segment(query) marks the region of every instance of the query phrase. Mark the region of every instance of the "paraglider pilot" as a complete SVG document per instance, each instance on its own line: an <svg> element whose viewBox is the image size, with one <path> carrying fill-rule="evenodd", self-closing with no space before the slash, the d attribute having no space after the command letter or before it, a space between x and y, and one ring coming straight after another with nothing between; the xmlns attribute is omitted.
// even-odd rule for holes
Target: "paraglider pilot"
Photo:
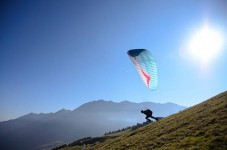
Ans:
<svg viewBox="0 0 227 150"><path fill-rule="evenodd" d="M159 120L157 118L152 116L152 114L153 112L149 109L145 110L141 110L141 114L142 113L146 115L145 120L146 118L148 122L151 122L151 120L147 118L152 118L156 120L157 121Z"/></svg>

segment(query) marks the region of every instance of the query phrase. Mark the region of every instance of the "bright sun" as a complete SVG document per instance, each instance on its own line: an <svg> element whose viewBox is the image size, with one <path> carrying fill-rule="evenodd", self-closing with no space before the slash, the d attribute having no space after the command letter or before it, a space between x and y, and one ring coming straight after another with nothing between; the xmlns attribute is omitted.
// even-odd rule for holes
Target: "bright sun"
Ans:
<svg viewBox="0 0 227 150"><path fill-rule="evenodd" d="M193 37L191 39L188 45L188 51L191 56L202 64L206 65L210 63L212 61L220 54L221 48L223 44L223 40L219 32L216 30L208 27L208 25L205 25L201 30L197 31Z"/></svg>

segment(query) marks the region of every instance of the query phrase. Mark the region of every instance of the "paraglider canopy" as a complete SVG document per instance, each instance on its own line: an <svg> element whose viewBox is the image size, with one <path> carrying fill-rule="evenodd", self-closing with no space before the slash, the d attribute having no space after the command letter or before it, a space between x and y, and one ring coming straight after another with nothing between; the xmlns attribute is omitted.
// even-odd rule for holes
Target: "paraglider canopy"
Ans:
<svg viewBox="0 0 227 150"><path fill-rule="evenodd" d="M144 49L132 49L127 52L130 58L135 66L137 71L147 87L151 90L155 90L157 88L158 84L157 66L154 58L150 52L148 50Z"/></svg>

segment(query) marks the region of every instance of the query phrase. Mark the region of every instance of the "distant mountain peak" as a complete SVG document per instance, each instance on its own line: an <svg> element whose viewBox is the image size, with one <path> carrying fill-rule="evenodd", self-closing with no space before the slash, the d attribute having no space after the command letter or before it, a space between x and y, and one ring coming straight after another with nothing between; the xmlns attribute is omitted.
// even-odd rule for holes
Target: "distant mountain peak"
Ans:
<svg viewBox="0 0 227 150"><path fill-rule="evenodd" d="M111 102L112 103L114 101L109 100L105 100L102 99L94 101L92 102L101 102L102 103L103 102L105 103L108 102L106 103Z"/></svg>
<svg viewBox="0 0 227 150"><path fill-rule="evenodd" d="M133 103L127 100L125 100L120 102L121 103Z"/></svg>
<svg viewBox="0 0 227 150"><path fill-rule="evenodd" d="M71 110L67 110L64 108L60 110L55 113L66 113L71 112Z"/></svg>

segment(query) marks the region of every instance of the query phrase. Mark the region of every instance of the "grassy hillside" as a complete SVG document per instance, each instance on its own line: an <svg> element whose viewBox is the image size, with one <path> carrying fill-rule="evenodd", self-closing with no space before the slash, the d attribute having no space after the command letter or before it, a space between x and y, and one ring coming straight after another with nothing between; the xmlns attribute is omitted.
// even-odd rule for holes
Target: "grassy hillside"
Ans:
<svg viewBox="0 0 227 150"><path fill-rule="evenodd" d="M63 150L84 149L92 150L127 149L133 149L137 150L148 149L186 149L218 149L222 150L227 149L227 92L224 92L201 103L176 114L170 116L157 122L155 122L146 126L130 132L126 132L122 135L103 140L99 142L84 145L80 147L72 146L66 146Z"/></svg>

